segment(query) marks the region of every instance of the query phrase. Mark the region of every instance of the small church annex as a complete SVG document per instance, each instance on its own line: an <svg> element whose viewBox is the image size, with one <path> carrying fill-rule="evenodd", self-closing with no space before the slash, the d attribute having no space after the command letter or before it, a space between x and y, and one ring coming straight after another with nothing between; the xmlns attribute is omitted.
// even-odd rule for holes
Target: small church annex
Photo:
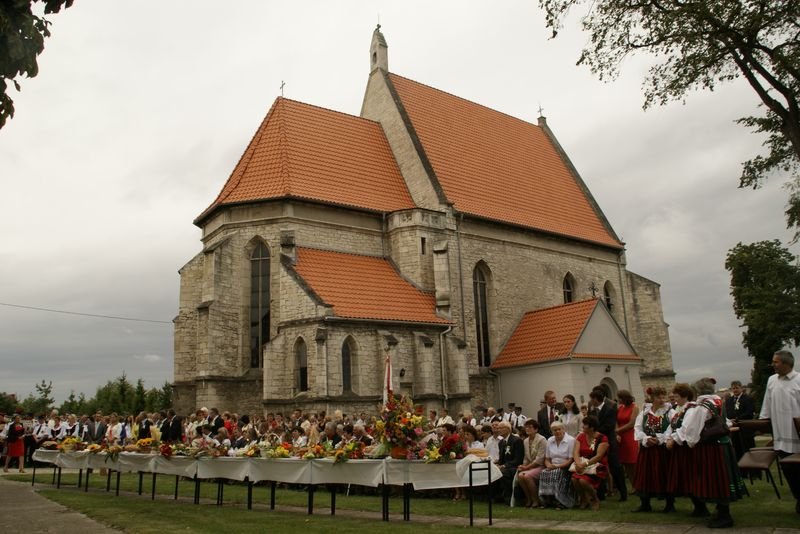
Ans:
<svg viewBox="0 0 800 534"><path fill-rule="evenodd" d="M603 382L613 391L629 388L640 401L644 385L670 385L674 379L667 326L662 315L659 284L627 270L624 246L543 118L532 124L389 72L387 44L378 26L371 39L369 77L359 117L280 97L275 101L216 199L193 221L202 231L202 250L180 269L180 308L175 320L174 405L183 414L204 405L247 414L289 409L372 411L381 400L385 358L391 356L394 389L431 408L448 407L452 413L514 402L533 414L547 389L584 400L592 386Z"/></svg>

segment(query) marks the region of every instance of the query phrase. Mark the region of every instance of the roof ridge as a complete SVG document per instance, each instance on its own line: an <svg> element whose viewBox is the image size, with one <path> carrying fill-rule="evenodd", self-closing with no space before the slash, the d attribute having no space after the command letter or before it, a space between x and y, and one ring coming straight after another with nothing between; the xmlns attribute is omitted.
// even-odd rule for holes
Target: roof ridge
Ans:
<svg viewBox="0 0 800 534"><path fill-rule="evenodd" d="M291 197L291 183L289 169L288 147L289 145L287 137L285 112L282 111L277 118L278 134L278 148L280 156L280 174L279 176L281 193Z"/></svg>
<svg viewBox="0 0 800 534"><path fill-rule="evenodd" d="M471 100L432 86L392 72L389 72L388 74L408 81L455 98L495 113L502 115L519 122L541 129L539 125L525 120L510 114L490 107Z"/></svg>
<svg viewBox="0 0 800 534"><path fill-rule="evenodd" d="M578 305L579 304L584 304L592 301L596 302L600 300L599 297L593 297L591 298L573 302L565 303L560 304L528 311L524 314L526 315L541 312L552 310L558 308Z"/></svg>
<svg viewBox="0 0 800 534"><path fill-rule="evenodd" d="M381 255L365 254L361 254L345 251L333 249L328 249L320 247L314 246L305 246L297 245L296 248L300 249L304 249L341 254L362 257L375 258L377 259L386 260L386 256Z"/></svg>
<svg viewBox="0 0 800 534"><path fill-rule="evenodd" d="M288 102L314 108L321 110L330 112L345 116L345 117L357 119L367 122L380 125L380 122L375 120L370 119L331 108L322 106L284 97L277 97Z"/></svg>

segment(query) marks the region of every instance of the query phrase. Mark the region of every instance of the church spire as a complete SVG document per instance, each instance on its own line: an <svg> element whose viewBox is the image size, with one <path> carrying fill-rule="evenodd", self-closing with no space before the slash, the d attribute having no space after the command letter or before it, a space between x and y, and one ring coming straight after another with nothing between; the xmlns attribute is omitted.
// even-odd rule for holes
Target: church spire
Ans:
<svg viewBox="0 0 800 534"><path fill-rule="evenodd" d="M378 67L388 73L388 47L385 39L380 30L380 25L379 23L373 33L370 49L370 73Z"/></svg>

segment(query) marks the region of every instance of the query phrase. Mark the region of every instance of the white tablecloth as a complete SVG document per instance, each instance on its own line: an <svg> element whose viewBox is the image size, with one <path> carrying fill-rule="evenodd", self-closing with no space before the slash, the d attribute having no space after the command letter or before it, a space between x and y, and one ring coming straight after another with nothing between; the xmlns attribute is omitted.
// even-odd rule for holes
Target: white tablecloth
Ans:
<svg viewBox="0 0 800 534"><path fill-rule="evenodd" d="M416 489L428 489L462 487L469 486L469 464L479 459L475 457L468 457L458 462L427 464L421 461L382 459L351 460L336 465L331 458L307 460L291 458L284 459L242 458L223 457L213 458L164 457L156 454L120 453L116 461L112 461L105 453L71 452L64 453L39 449L34 454L34 460L54 464L62 468L85 469L90 467L96 469L106 468L124 472L146 472L203 479L220 478L243 481L247 478L250 482L269 481L298 484L353 484L376 487L381 484L398 485L409 483ZM474 472L473 486L487 485L487 471ZM493 481L501 477L500 469L491 464Z"/></svg>

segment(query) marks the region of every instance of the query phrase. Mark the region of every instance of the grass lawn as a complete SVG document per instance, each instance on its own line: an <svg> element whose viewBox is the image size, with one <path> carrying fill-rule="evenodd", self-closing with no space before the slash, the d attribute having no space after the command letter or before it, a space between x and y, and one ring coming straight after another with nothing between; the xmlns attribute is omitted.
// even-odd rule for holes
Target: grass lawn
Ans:
<svg viewBox="0 0 800 534"><path fill-rule="evenodd" d="M328 517L329 493L320 487L315 494L315 516L305 516L307 492L280 488L276 492L276 505L298 507L296 512L265 512L258 510L250 512L229 504L246 504L246 485L226 484L224 490L225 507L203 505L197 507L185 501L193 497L194 483L183 479L179 485L180 502L164 499L174 493L175 476L160 475L157 480L156 493L163 496L154 502L149 499L152 477L145 473L142 496L123 495L113 499L114 480L112 476L112 493L105 493L106 478L93 473L88 494L76 490L77 474L63 474L61 491L50 490L53 471L44 469L37 472L36 483L43 489L42 494L108 524L130 528L131 521L114 517L130 517L129 512L144 511L157 518L151 527L163 531L167 526L158 522L168 515L176 521L175 528L185 529L193 525L206 531L218 520L221 526L230 521L252 521L253 528L263 528L266 521L275 521L275 526L281 528L286 524L298 525L307 520L320 527L339 533L371 524L384 530L388 525L406 531L412 525L378 523L381 506L379 496L337 496L337 510L355 510L375 513L375 519L362 520ZM704 525L705 521L688 517L691 505L687 499L679 499L676 505L680 513L667 515L659 513L639 514L629 512L639 504L635 497L624 503L611 499L602 503L600 512L580 511L531 510L498 505L493 508L495 518L564 521L593 521L631 523L675 523ZM747 484L751 496L733 504L731 508L737 527L773 527L798 528L799 518L794 510L795 501L786 485L778 487L783 498L778 500L768 482L756 480L754 485ZM468 503L454 502L440 494L414 493L411 503L412 522L416 515L468 517ZM121 478L120 491L131 493L138 492L138 474L124 474ZM269 501L269 486L256 485L254 489L253 502L262 507ZM216 484L204 481L201 485L201 499L216 499ZM401 514L402 500L398 495L390 498L390 512ZM475 512L477 519L485 519L487 515L486 502L476 501ZM31 483L31 474L6 476L10 479ZM134 532L151 532L145 524ZM657 510L662 505L654 500L654 506ZM446 526L436 525L437 531ZM243 532L250 528L243 524Z"/></svg>

